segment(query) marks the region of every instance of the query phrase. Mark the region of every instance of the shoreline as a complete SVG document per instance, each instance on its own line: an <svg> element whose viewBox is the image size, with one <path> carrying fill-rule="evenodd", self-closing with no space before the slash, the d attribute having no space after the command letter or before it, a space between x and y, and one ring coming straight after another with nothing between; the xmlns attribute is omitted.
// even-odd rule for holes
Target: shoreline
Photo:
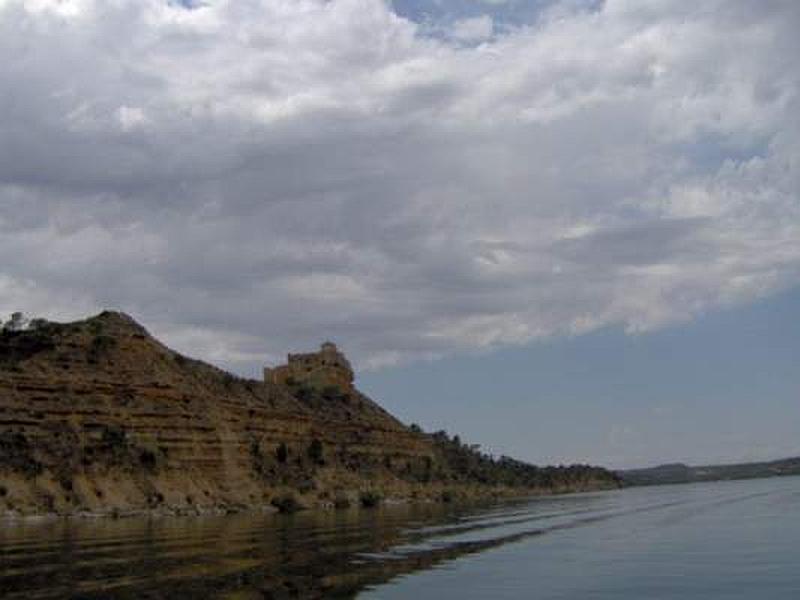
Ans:
<svg viewBox="0 0 800 600"><path fill-rule="evenodd" d="M220 517L242 515L289 515L301 513L316 513L358 511L372 511L401 506L432 506L436 505L465 507L478 506L497 502L523 500L619 490L624 488L617 486L600 486L587 489L563 490L556 491L548 490L525 491L521 490L489 490L485 493L459 493L451 499L433 496L423 497L387 497L373 505L354 503L343 506L338 506L329 501L315 503L308 505L303 504L291 510L282 510L271 503L255 505L204 506L175 506L156 508L113 509L96 511L87 510L67 512L26 513L14 510L6 510L0 514L0 525L21 523L52 522L66 520L84 521L101 520L118 520L142 518L181 518Z"/></svg>

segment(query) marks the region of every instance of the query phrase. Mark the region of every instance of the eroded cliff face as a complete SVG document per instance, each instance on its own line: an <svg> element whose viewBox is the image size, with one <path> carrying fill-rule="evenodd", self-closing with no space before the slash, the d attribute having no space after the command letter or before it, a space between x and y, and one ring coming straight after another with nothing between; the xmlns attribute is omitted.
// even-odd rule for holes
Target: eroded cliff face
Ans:
<svg viewBox="0 0 800 600"><path fill-rule="evenodd" d="M64 325L48 324L36 330L3 335L0 355L0 509L26 512L124 510L161 507L229 507L267 505L278 496L294 491L303 503L355 500L361 491L379 487L404 488L433 463L433 451L427 439L410 431L358 392L296 398L286 385L243 380L167 349L126 315L108 312L86 321Z"/></svg>
<svg viewBox="0 0 800 600"><path fill-rule="evenodd" d="M481 482L457 476L432 437L406 427L352 386L352 382L331 380L312 369L314 376L306 379L296 371L262 381L245 380L172 351L150 336L145 329L123 313L105 312L96 317L69 324L40 323L34 330L3 333L0 337L0 514L63 513L122 513L145 510L194 512L275 506L369 504L379 498L441 498L444 492L485 489Z"/></svg>

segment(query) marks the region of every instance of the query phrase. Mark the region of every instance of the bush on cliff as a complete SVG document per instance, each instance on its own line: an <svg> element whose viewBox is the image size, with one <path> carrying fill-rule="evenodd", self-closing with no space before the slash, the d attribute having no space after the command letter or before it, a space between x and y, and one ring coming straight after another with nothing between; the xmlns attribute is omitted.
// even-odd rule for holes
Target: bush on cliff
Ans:
<svg viewBox="0 0 800 600"><path fill-rule="evenodd" d="M366 508L370 508L378 506L382 500L382 495L378 491L372 490L363 491L360 495L360 503L362 507Z"/></svg>
<svg viewBox="0 0 800 600"><path fill-rule="evenodd" d="M270 503L282 513L293 513L304 509L305 507L297 498L294 494L288 492L279 495L273 498Z"/></svg>

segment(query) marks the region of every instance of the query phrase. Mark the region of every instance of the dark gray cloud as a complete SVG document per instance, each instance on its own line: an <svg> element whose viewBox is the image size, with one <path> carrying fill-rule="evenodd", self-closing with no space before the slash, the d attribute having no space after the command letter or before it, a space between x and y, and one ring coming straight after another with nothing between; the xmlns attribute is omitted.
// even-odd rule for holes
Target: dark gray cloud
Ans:
<svg viewBox="0 0 800 600"><path fill-rule="evenodd" d="M794 2L709 2L694 6L670 2L555 3L539 14L534 25L498 28L486 42L466 43L403 19L381 0L211 2L189 9L163 1L0 0L0 308L69 319L106 306L125 309L184 351L251 373L262 359L333 336L366 366L580 333L616 323L634 332L668 325L721 305L747 301L798 282L800 259L800 143L796 28L800 21Z"/></svg>

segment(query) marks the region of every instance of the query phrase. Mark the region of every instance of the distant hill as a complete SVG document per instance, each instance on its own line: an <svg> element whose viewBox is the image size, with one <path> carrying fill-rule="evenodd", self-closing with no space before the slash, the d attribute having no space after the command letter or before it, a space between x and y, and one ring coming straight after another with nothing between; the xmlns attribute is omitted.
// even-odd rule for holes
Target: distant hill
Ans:
<svg viewBox="0 0 800 600"><path fill-rule="evenodd" d="M800 475L800 457L795 457L766 462L760 462L720 465L690 466L680 463L662 465L650 468L617 471L617 475L622 479L624 485L637 486L725 480L732 480L794 475Z"/></svg>
<svg viewBox="0 0 800 600"><path fill-rule="evenodd" d="M189 513L265 508L284 510L315 506L375 505L383 499L448 501L485 495L571 492L620 486L616 476L605 469L581 465L541 468L505 457L495 459L443 432L428 434L400 422L355 387L351 365L332 343L324 343L318 352L288 355L287 365L265 370L263 381L244 379L178 353L161 344L129 316L113 311L84 320L65 324L37 320L25 327L16 322L0 332L0 515L158 512Z"/></svg>

